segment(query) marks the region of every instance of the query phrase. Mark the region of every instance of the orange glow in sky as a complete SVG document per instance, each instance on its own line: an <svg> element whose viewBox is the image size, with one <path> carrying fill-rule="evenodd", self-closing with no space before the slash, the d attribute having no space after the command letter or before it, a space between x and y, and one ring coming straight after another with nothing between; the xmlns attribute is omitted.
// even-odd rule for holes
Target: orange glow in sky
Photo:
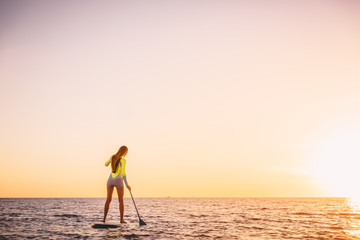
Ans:
<svg viewBox="0 0 360 240"><path fill-rule="evenodd" d="M359 5L354 1L179 1L9 1L0 3L0 197L106 197L106 181L111 169L104 166L105 161L123 145L128 146L127 163L128 180L136 197L287 197L356 195L354 179L344 180L346 173L355 174L357 150L360 136L357 131L360 120L360 56ZM341 162L346 163L337 185L330 180ZM345 186L351 190L340 191Z"/></svg>

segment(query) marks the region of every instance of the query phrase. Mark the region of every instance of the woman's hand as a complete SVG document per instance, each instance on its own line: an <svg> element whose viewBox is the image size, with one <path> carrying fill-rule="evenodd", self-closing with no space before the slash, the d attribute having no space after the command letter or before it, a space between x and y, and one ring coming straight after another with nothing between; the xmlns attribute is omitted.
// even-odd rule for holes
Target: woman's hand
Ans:
<svg viewBox="0 0 360 240"><path fill-rule="evenodd" d="M127 186L127 188L130 192L131 191L131 187L129 186Z"/></svg>

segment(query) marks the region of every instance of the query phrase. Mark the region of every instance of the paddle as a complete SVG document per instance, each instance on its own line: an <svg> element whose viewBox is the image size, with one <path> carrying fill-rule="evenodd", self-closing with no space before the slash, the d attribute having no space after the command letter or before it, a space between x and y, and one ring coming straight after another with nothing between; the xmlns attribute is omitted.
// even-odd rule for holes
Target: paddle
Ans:
<svg viewBox="0 0 360 240"><path fill-rule="evenodd" d="M139 224L140 226L144 225L148 225L140 218L139 212L138 214L138 209L137 208L133 197L131 191L129 191L131 195L131 197L135 207L139 220Z"/></svg>

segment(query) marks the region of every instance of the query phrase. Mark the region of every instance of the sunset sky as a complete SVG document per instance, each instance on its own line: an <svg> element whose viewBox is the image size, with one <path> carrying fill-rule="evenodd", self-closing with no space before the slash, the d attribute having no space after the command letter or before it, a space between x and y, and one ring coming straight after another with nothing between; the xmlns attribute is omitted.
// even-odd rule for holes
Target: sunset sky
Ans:
<svg viewBox="0 0 360 240"><path fill-rule="evenodd" d="M233 0L159 1L24 1L0 1L0 197L106 197L106 182L111 170L103 164L122 145L128 146L127 165L127 177L134 194L138 197L293 197L344 196L360 194L359 182L360 158L360 4L351 0L324 1L282 0L237 1Z"/></svg>

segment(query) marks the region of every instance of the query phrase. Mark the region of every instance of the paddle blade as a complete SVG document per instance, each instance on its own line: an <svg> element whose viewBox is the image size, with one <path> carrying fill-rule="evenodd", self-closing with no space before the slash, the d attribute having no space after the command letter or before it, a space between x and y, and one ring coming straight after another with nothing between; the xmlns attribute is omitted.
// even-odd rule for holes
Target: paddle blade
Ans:
<svg viewBox="0 0 360 240"><path fill-rule="evenodd" d="M145 225L147 225L143 220L139 218L139 224L140 226Z"/></svg>

